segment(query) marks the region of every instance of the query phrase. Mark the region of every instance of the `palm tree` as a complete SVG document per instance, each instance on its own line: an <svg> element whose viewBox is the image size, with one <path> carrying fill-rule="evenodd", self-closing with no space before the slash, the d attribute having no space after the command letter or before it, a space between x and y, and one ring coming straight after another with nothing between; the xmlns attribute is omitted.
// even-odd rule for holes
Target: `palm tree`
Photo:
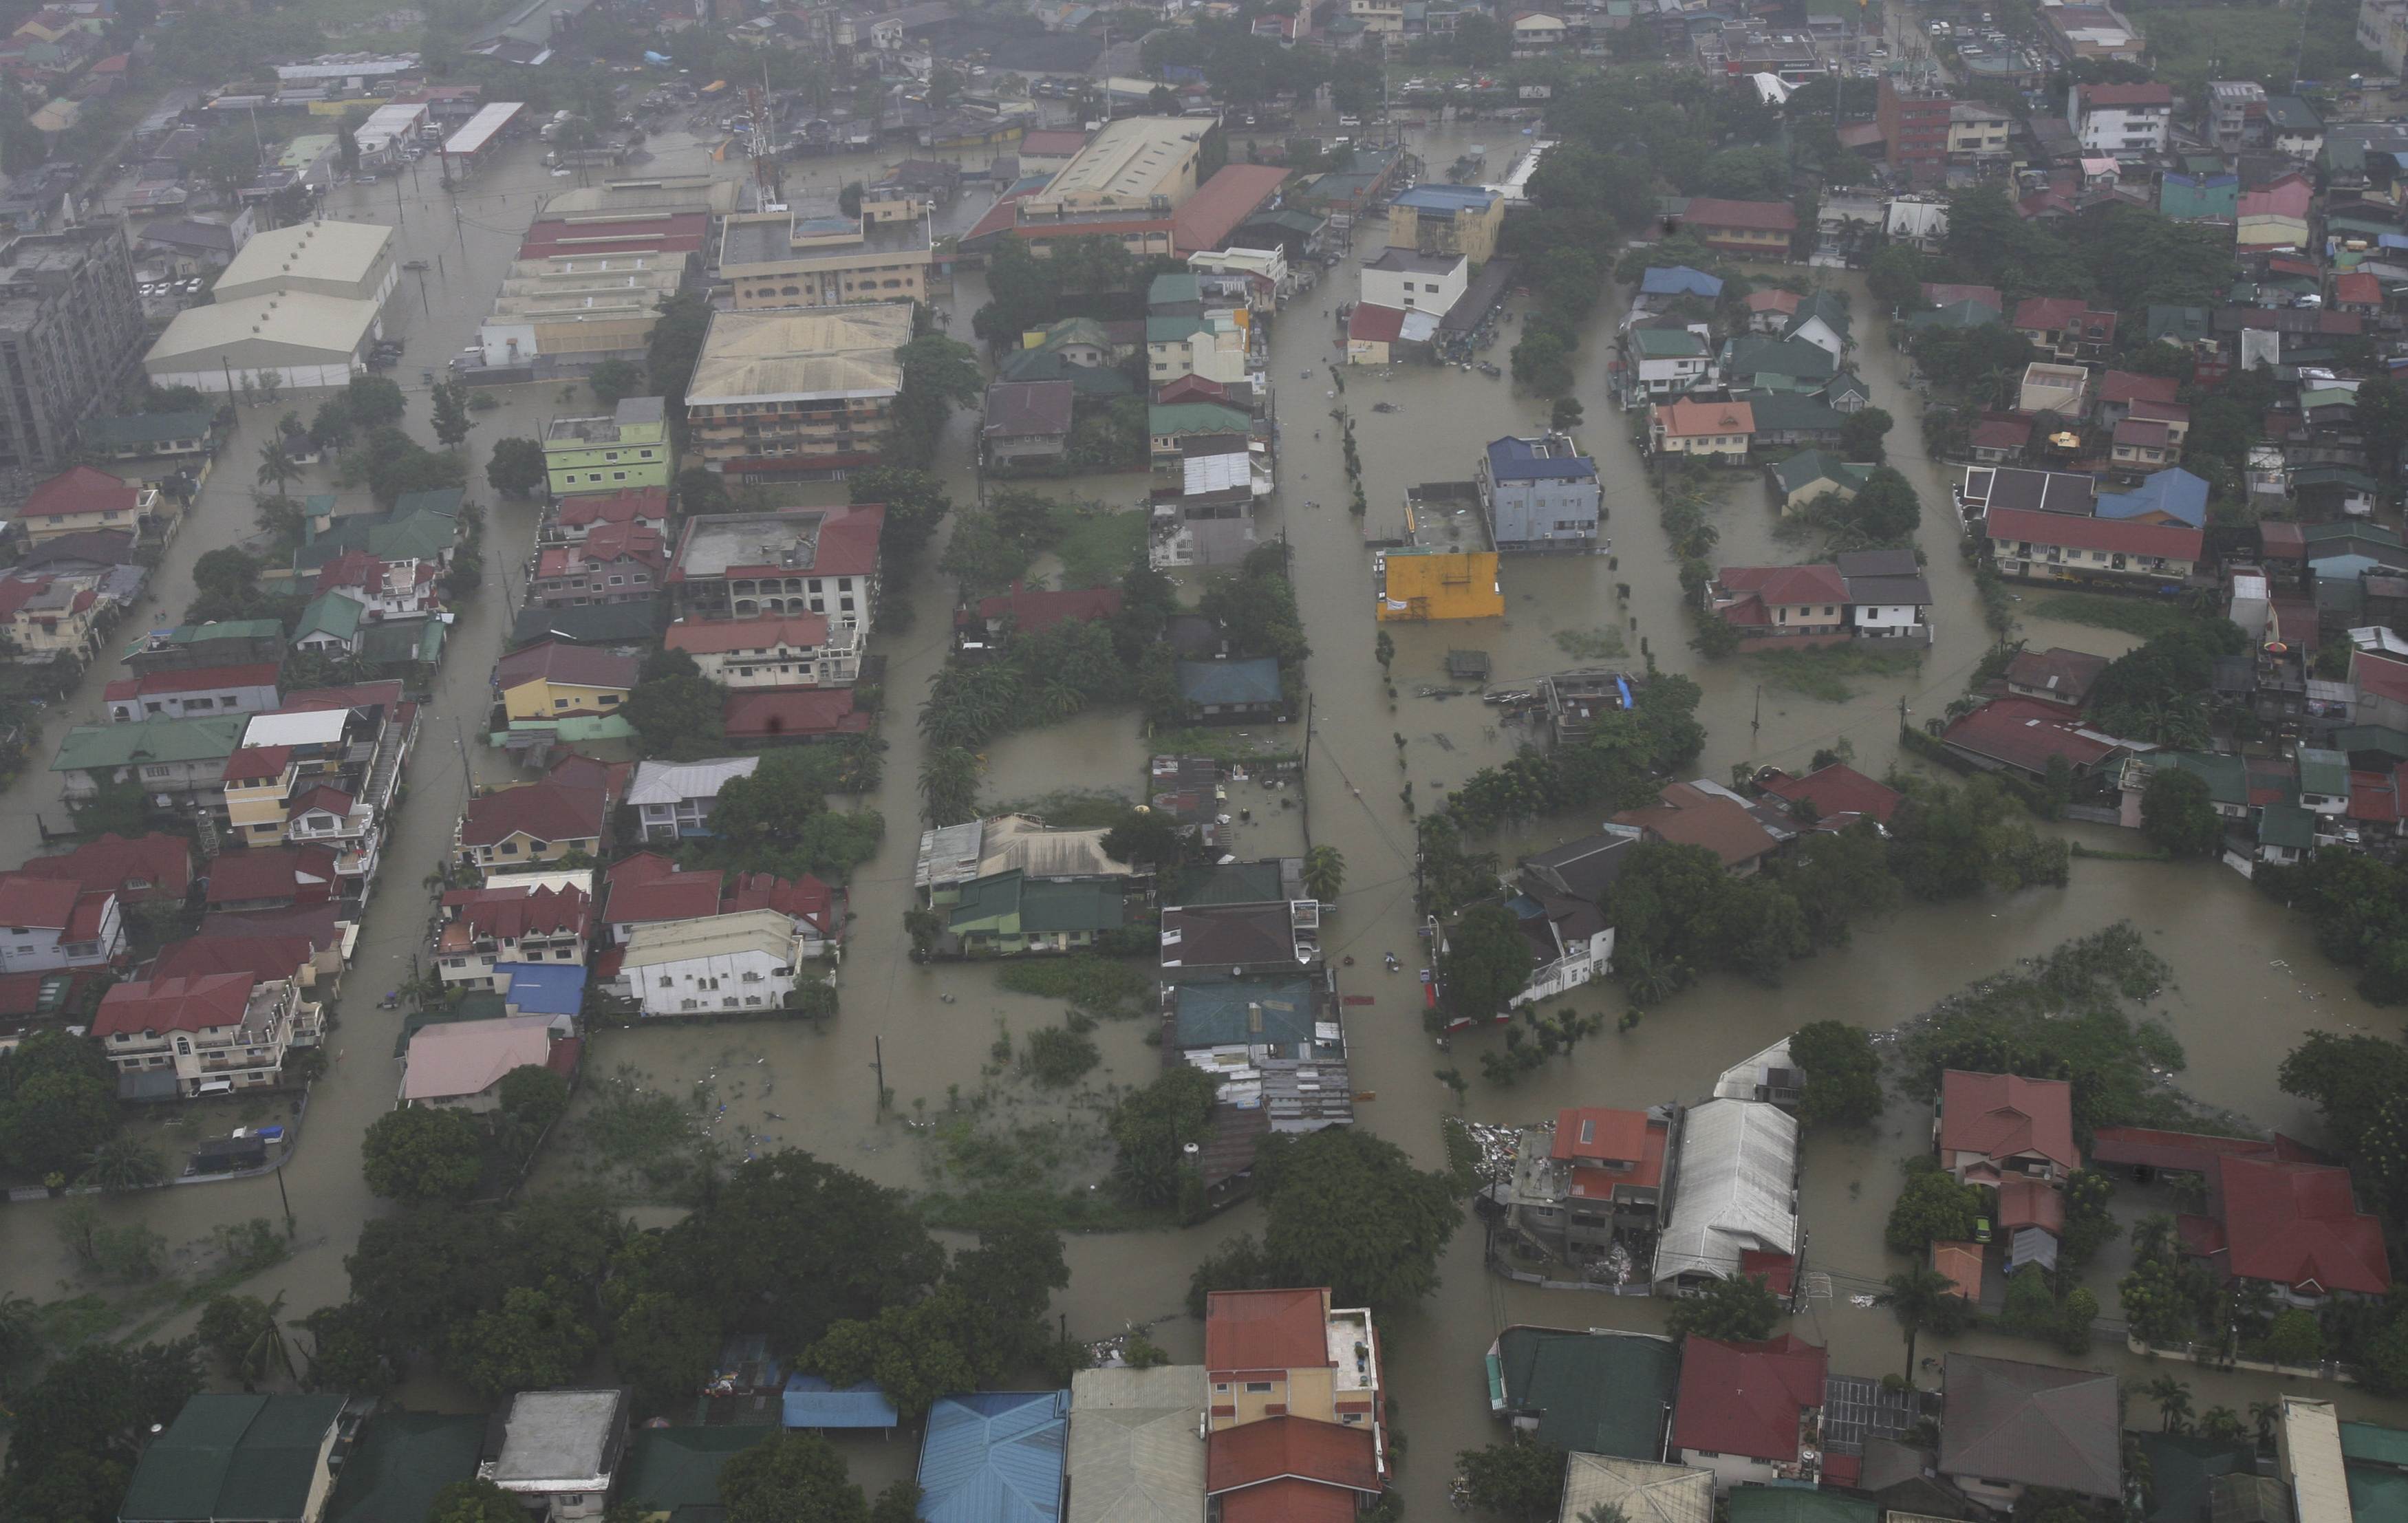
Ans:
<svg viewBox="0 0 2408 1523"><path fill-rule="evenodd" d="M2175 1231L2175 1223L2171 1216L2160 1213L2144 1217L2133 1225L2130 1234L2134 1259L2146 1260L2163 1257L2171 1251Z"/></svg>
<svg viewBox="0 0 2408 1523"><path fill-rule="evenodd" d="M160 1155L135 1137L120 1135L99 1145L79 1182L114 1193L150 1187L159 1183L164 1173Z"/></svg>
<svg viewBox="0 0 2408 1523"><path fill-rule="evenodd" d="M1302 867L1303 886L1315 899L1324 903L1335 902L1342 888L1346 865L1342 855L1335 847L1324 845L1313 847L1305 857Z"/></svg>
<svg viewBox="0 0 2408 1523"><path fill-rule="evenodd" d="M281 495L287 484L303 475L302 467L293 459L287 448L284 436L280 431L261 446L257 480L262 484L273 486L277 493Z"/></svg>
<svg viewBox="0 0 2408 1523"><path fill-rule="evenodd" d="M265 1311L251 1340L237 1351L236 1359L236 1371L247 1391L256 1380L264 1379L271 1369L281 1368L288 1379L297 1380L297 1374L279 1319L284 1301L284 1292L280 1290L266 1304Z"/></svg>
<svg viewBox="0 0 2408 1523"><path fill-rule="evenodd" d="M2260 1448L2272 1448L2281 1409L2278 1402L2259 1401L2250 1403L2249 1416L2255 1429L2256 1440Z"/></svg>
<svg viewBox="0 0 2408 1523"><path fill-rule="evenodd" d="M2159 1405L2163 1432L2177 1433L2186 1431L2192 1409L2191 1390L2186 1383L2169 1375L2154 1379L2143 1389L2144 1397Z"/></svg>
<svg viewBox="0 0 2408 1523"><path fill-rule="evenodd" d="M2199 1431L2203 1436L2238 1444L2246 1434L2247 1430L2239 1414L2229 1407L2219 1405L2209 1409L2200 1416Z"/></svg>
<svg viewBox="0 0 2408 1523"><path fill-rule="evenodd" d="M1886 1277L1885 1290L1876 1297L1877 1302L1894 1310L1904 1331L1906 1346L1905 1378L1911 1381L1915 1368L1914 1354L1918 1333L1926 1330L1942 1333L1961 1326L1967 1307L1950 1277L1923 1263Z"/></svg>

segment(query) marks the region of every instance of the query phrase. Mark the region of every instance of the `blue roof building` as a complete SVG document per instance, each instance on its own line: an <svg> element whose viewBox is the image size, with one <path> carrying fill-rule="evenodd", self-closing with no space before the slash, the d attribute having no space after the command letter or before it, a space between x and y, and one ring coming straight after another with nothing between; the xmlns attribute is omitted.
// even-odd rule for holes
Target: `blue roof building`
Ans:
<svg viewBox="0 0 2408 1523"><path fill-rule="evenodd" d="M1062 1516L1064 1456L1071 1393L1061 1390L1039 1392L980 1392L940 1399L930 1408L917 1477L923 1494L916 1516L928 1523L1055 1523Z"/></svg>
<svg viewBox="0 0 2408 1523"><path fill-rule="evenodd" d="M588 971L580 965L496 962L495 975L509 980L503 998L510 1015L576 1016L581 1011Z"/></svg>
<svg viewBox="0 0 2408 1523"><path fill-rule="evenodd" d="M2100 519L2128 520L2161 513L2168 520L2194 529L2204 528L2210 487L2202 478L2177 466L2155 473L2128 493L2101 493L2096 500L2095 515Z"/></svg>
<svg viewBox="0 0 2408 1523"><path fill-rule="evenodd" d="M1709 300L1718 299L1724 287L1721 279L1688 266L1649 267L1643 274L1641 290L1642 295L1674 296L1694 295Z"/></svg>
<svg viewBox="0 0 2408 1523"><path fill-rule="evenodd" d="M781 1424L787 1429L892 1429L899 1426L899 1415L882 1388L873 1382L865 1382L840 1390L834 1388L823 1377L796 1373L787 1376L781 1401Z"/></svg>

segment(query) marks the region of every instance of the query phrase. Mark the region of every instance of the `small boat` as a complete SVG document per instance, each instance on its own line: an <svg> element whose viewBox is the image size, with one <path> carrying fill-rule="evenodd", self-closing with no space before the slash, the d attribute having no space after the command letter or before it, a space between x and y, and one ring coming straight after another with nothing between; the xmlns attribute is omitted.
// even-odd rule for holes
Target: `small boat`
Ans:
<svg viewBox="0 0 2408 1523"><path fill-rule="evenodd" d="M1372 405L1372 410L1377 413L1389 414L1401 412L1401 407L1395 404L1387 402L1380 402Z"/></svg>
<svg viewBox="0 0 2408 1523"><path fill-rule="evenodd" d="M1481 362L1478 366L1479 371L1491 378L1500 378L1503 373L1499 366L1491 362Z"/></svg>

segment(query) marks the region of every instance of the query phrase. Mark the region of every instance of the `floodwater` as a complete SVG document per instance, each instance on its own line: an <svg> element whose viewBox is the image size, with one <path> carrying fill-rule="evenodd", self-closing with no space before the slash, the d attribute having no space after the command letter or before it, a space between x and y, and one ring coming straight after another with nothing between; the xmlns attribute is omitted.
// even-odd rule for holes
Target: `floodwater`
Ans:
<svg viewBox="0 0 2408 1523"><path fill-rule="evenodd" d="M1921 457L1902 368L1858 291L1860 368L1899 425L1890 453L1923 494L1938 639L1916 675L1855 679L1856 696L1837 705L1763 686L1747 662L1700 663L1688 650L1677 581L1636 450L1602 384L1617 297L1602 305L1581 352L1585 443L1601 463L1615 557L1505 562L1506 619L1426 628L1398 624L1393 708L1373 659L1372 582L1360 526L1339 505L1346 497L1325 366L1336 353L1323 309L1354 294L1344 268L1277 322L1271 364L1283 430L1281 487L1261 525L1292 543L1312 661L1313 762L1300 794L1254 796L1239 849L1254 855L1336 845L1350 869L1326 941L1349 993L1373 999L1346 1012L1362 1124L1435 1166L1449 1094L1432 1072L1450 1063L1476 1075L1478 1037L1441 1056L1422 1030L1412 974L1383 975L1377 953L1412 950L1412 824L1396 794L1407 777L1426 807L1519 739L1471 698L1415 698L1454 646L1487 649L1500 686L1574 662L1555 635L1614 627L1702 685L1706 777L1743 762L1795 765L1842 739L1875 775L1892 762L1900 699L1914 717L1943 707L1988 643L1950 519L1944 474ZM916 704L946 655L952 589L926 568L890 592L915 611L908 632L878 642L888 662L885 776L883 847L853 878L840 1014L828 1022L602 1032L589 1072L694 1097L714 1140L736 1151L801 1146L889 1185L916 1189L948 1183L947 1158L1034 1168L1055 1186L1098 1183L1111 1162L1097 1128L1114 1091L1159 1071L1143 1019L1097 1025L1098 1067L1066 1097L1038 1091L996 1045L1063 1018L1059 1003L1000 991L990 969L912 965L902 928L918 834ZM2187 1092L2271 1126L2314 1133L2314 1117L2274 1083L2278 1058L2307 1030L2396 1032L2322 961L2299 926L2224 870L2078 860L2071 887L1904 911L1859 928L1854 946L1797 965L1780 989L1711 978L1623 1034L1604 1033L1507 1091L1473 1079L1463 1110L1487 1122L1537 1120L1570 1103L1636 1106L1699 1095L1727 1064L1813 1018L1891 1027L1971 979L2126 918L2176 970L2176 985L2151 1003L2188 1049ZM461 614L333 1039L337 1061L315 1093L308 1135L284 1176L296 1226L294 1255L249 1287L300 1316L346 1293L341 1259L373 1213L356 1163L361 1134L392 1102L396 1015L373 1008L416 953L429 903L416 878L444 854L469 775L492 780L508 767L473 742L497 652L537 509L492 504L487 584ZM1480 1354L1508 1323L1659 1328L1659 1304L1512 1286L1484 1274L1476 1229L1453 1243L1437 1295L1392 1317L1384 1341L1398 1421L1415 1450L1399 1484L1426 1507L1443 1492L1451 1454L1498 1435L1484 1405ZM1847 1371L1880 1374L1903 1356L1893 1319L1848 1302L1898 1267L1880 1242L1898 1160L1928 1146L1921 1103L1896 1099L1877 1140L1810 1139L1803 1184L1809 1264L1834 1283L1799 1324ZM423 433L417 377L466 341L539 198L571 182L546 175L531 144L449 199L426 172L399 185L406 256L443 261L394 310L411 351L398 370ZM1545 406L1473 373L1402 370L1348 377L1375 531L1395 522L1410 483L1468 477L1484 440L1541 425ZM1058 1299L1070 1336L1095 1339L1142 1324L1179 1359L1198 1354L1201 1331L1182 1311L1189 1267L1254 1216L1243 1209L1194 1231L1073 1236L1071 1289ZM1137 793L1147 750L1133 714L1098 714L995 744L982 790L990 803L1025 802L1070 789ZM251 409L156 583L172 616L197 554L250 534L249 477L258 440L283 405ZM179 1189L101 1207L186 1246L222 1223L280 1215L276 1183L266 1179ZM0 1290L50 1297L69 1274L45 1203L0 1216ZM1760 487L1742 479L1717 512L1722 561L1802 559L1774 538ZM35 812L60 818L55 784L39 769L17 782L0 817L0 857L36 850ZM564 409L557 384L504 389L501 412L479 414L473 454ZM2184 1369L2202 1408L2262 1400L2273 1383ZM2026 619L2026 636L2114 654L2125 637ZM394 185L339 190L332 213L392 221ZM970 419L956 418L944 457L956 501L971 501ZM852 1447L869 1485L904 1472L914 1450L905 1442ZM1472 141L1506 141L1494 125L1424 135L1423 159L1442 167ZM1592 819L1540 821L1494 845L1509 855L1595 828ZM868 160L810 162L789 177L826 188L881 167ZM1063 485L1062 492L1134 505L1144 489L1134 476ZM546 1158L538 1184L575 1182L588 1162L572 1144ZM674 136L653 140L661 171L705 167L705 157ZM958 336L983 296L973 276L947 304ZM2143 1363L2103 1345L2088 1362L2140 1377ZM2052 1359L2036 1346L1974 1338L1959 1345ZM1619 992L1606 985L1573 1003L1619 1014ZM462 1394L420 1382L413 1402L455 1403ZM68 706L96 713L102 669ZM954 231L983 210L982 195L948 211ZM2394 1416L2389 1404L2350 1394L2351 1411ZM2112 1261L2093 1277L2114 1317ZM879 1115L879 1064L896 1104Z"/></svg>

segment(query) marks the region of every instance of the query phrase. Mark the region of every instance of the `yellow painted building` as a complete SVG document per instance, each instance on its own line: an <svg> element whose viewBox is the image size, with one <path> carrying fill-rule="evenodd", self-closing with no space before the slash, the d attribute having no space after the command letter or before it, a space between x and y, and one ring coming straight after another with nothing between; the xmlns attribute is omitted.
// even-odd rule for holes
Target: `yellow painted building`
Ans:
<svg viewBox="0 0 2408 1523"><path fill-rule="evenodd" d="M1497 552L1482 549L1402 548L1383 552L1376 566L1380 586L1375 616L1379 622L1498 618L1505 614Z"/></svg>
<svg viewBox="0 0 2408 1523"><path fill-rule="evenodd" d="M495 682L509 721L546 720L573 717L606 715L616 712L638 678L639 664L634 657L548 640L504 657L496 668Z"/></svg>

